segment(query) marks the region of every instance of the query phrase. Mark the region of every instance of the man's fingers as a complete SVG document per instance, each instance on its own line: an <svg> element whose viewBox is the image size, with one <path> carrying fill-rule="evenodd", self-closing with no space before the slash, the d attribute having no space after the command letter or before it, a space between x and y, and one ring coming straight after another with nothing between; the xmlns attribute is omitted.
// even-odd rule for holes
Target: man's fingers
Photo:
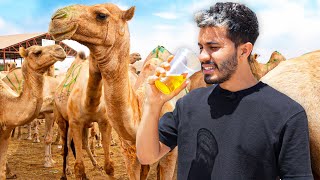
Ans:
<svg viewBox="0 0 320 180"><path fill-rule="evenodd" d="M170 63L166 62L162 62L164 63L161 63L160 67L161 67L167 71L171 70L170 69Z"/></svg>
<svg viewBox="0 0 320 180"><path fill-rule="evenodd" d="M180 86L176 89L170 94L172 98L173 97L176 96L178 94L184 89L185 89L190 82L191 81L187 80L183 82L181 86Z"/></svg>
<svg viewBox="0 0 320 180"><path fill-rule="evenodd" d="M165 69L161 67L157 67L156 70L156 71L155 75L161 77L165 77L166 75L166 70Z"/></svg>
<svg viewBox="0 0 320 180"><path fill-rule="evenodd" d="M156 80L159 80L159 76L153 75L155 76L149 76L148 78L148 82L147 80L148 84L153 85L154 85Z"/></svg>
<svg viewBox="0 0 320 180"><path fill-rule="evenodd" d="M168 64L169 63L173 60L174 56L172 55L170 55L167 60Z"/></svg>
<svg viewBox="0 0 320 180"><path fill-rule="evenodd" d="M185 79L187 77L188 73L183 73L181 74Z"/></svg>

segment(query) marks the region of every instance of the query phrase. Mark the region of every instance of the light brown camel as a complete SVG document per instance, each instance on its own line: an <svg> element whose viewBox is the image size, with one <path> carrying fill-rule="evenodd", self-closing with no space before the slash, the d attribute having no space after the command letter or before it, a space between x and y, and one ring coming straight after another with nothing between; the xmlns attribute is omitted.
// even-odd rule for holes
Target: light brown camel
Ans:
<svg viewBox="0 0 320 180"><path fill-rule="evenodd" d="M320 116L320 112L319 108L320 96L320 51L316 51L301 56L299 57L288 60L281 63L275 68L264 76L261 80L274 88L287 95L302 105L306 111L308 117L311 155L312 169L316 180L320 178L320 122L319 124Z"/></svg>
<svg viewBox="0 0 320 180"><path fill-rule="evenodd" d="M77 56L71 66L68 70L65 78L58 87L54 97L55 105L54 112L56 121L59 126L60 134L62 137L64 153L64 163L62 179L66 178L67 173L70 173L68 163L69 156L67 149L70 149L68 145L69 145L73 136L72 132L70 131L68 136L68 129L69 123L71 129L72 120L80 117L89 123L84 124L79 135L82 139L82 143L92 163L96 168L100 169L100 168L92 153L88 144L88 128L92 126L92 122L98 122L101 129L102 135L106 138L102 139L108 144L108 139L111 135L111 127L107 124L106 115L104 100L101 96L102 92L102 86L97 83L93 79L97 78L97 73L93 69L91 63L86 59L85 54L81 51ZM113 167L111 162L109 159L109 145L104 146L105 154L105 167L107 173L113 173ZM81 152L76 151L76 158ZM82 152L82 145L80 150ZM76 167L74 171L77 171Z"/></svg>
<svg viewBox="0 0 320 180"><path fill-rule="evenodd" d="M6 63L5 67L5 71L10 71L16 68L17 64L16 62L10 62Z"/></svg>
<svg viewBox="0 0 320 180"><path fill-rule="evenodd" d="M25 80L21 95L18 95L0 79L0 100L1 104L0 115L0 179L5 179L6 165L6 155L9 142L9 139L12 129L18 126L28 123L38 116L43 102L43 89L44 81L43 74L49 67L57 61L61 61L65 59L66 55L63 49L58 45L54 45L45 47L37 46L32 46L26 49L22 47L20 49L20 55L25 58L22 67L23 75Z"/></svg>
<svg viewBox="0 0 320 180"><path fill-rule="evenodd" d="M140 61L141 59L141 55L138 53L134 53L130 54L130 59L129 70L130 70L135 73L137 73L137 69L134 65L135 63Z"/></svg>
<svg viewBox="0 0 320 180"><path fill-rule="evenodd" d="M45 118L45 142L44 140L45 146L45 160L44 167L52 167L54 163L51 152L51 148L53 132L53 126L54 122L53 113L53 106L55 89L57 88L60 83L58 79L48 76L44 76L43 97L43 103L38 117L37 118L41 119ZM23 81L23 74L21 69L15 69L10 71L7 75L3 80L10 88L19 94L21 93ZM39 142L39 133L36 131L34 137L34 142ZM30 122L28 135L27 139L32 140L31 131L31 124ZM21 126L18 127L18 139L22 138L21 137ZM38 122L35 122L35 129L37 129ZM49 74L47 70L44 74ZM53 65L48 70L52 69Z"/></svg>
<svg viewBox="0 0 320 180"><path fill-rule="evenodd" d="M258 80L266 74L273 69L280 63L283 61L287 60L286 59L282 54L277 51L274 51L271 55L269 60L266 64L260 63L257 60L257 59L259 55L257 54L253 54L250 59L249 63L253 74L257 79Z"/></svg>
<svg viewBox="0 0 320 180"><path fill-rule="evenodd" d="M260 63L257 60L257 59L259 55L255 53L256 54L251 55L249 61L250 68L253 74L257 80L260 80L261 78L262 77L274 68L280 63L283 61L285 61L285 57L280 54L280 53L276 51L274 52L273 52L269 60L266 64ZM188 88L188 91L191 91L197 88L202 87L210 86L210 84L207 84L205 83L203 75L201 71L199 71L190 77L190 82L187 88Z"/></svg>
<svg viewBox="0 0 320 180"><path fill-rule="evenodd" d="M77 154L76 157L75 170L77 179L86 178L81 151L82 146L81 137L83 127L88 123L84 117L77 117L76 111L80 110L79 103L76 104L71 102L77 102L80 100L71 97L78 97L82 92L87 91L85 98L81 99L82 103L93 111L100 110L102 102L100 98L104 95L106 111L105 115L108 121L104 122L105 127L109 122L118 134L122 142L122 147L124 151L125 159L128 175L132 179L145 179L148 171L148 166L141 166L135 154L135 151L131 152L131 150L135 150L135 142L136 130L141 118L142 109L138 105L138 99L135 92L131 86L135 85L130 81L129 60L129 48L130 40L127 22L133 17L135 7L132 7L125 11L120 10L118 7L112 4L100 4L91 6L75 5L60 9L53 15L49 30L50 34L57 40L72 39L86 45L90 50L90 55L89 59L90 65L90 72L88 84L96 85L93 87L86 84L82 84L82 89L73 92L68 102L68 115L71 133L74 140ZM177 157L171 158L172 153L159 161L159 171L162 179L172 179ZM103 136L103 146L108 146L109 138ZM101 132L108 130L100 127L102 123L99 125ZM103 92L99 91L103 85ZM105 167L105 170L111 167L109 162L109 167ZM89 86L91 89L87 90ZM165 163L162 163L163 159Z"/></svg>
<svg viewBox="0 0 320 180"><path fill-rule="evenodd" d="M0 71L0 79L3 79L6 75L7 74Z"/></svg>

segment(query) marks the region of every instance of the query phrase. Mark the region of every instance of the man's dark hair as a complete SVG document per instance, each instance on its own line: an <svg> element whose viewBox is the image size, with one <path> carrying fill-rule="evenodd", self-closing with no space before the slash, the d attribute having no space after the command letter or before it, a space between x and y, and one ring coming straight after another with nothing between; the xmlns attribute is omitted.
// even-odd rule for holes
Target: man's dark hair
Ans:
<svg viewBox="0 0 320 180"><path fill-rule="evenodd" d="M238 47L238 45L248 42L252 42L253 46L259 34L259 27L257 18L255 13L250 9L244 5L237 3L227 2L225 3L217 3L208 10L201 11L195 14L195 20L198 26L198 27L223 26L227 28L227 37L235 43L235 47Z"/></svg>

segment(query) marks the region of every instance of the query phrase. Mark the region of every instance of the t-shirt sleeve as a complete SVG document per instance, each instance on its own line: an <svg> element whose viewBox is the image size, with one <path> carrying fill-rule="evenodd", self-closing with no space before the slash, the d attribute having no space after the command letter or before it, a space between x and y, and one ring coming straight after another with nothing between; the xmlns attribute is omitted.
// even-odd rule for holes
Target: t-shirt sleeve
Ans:
<svg viewBox="0 0 320 180"><path fill-rule="evenodd" d="M173 112L168 112L163 115L160 119L159 124L159 129L158 127L159 133L159 138L160 142L161 142L167 146L172 150L177 146L178 127L179 123L179 114L178 116L179 108L179 101L178 101Z"/></svg>
<svg viewBox="0 0 320 180"><path fill-rule="evenodd" d="M280 178L284 180L288 179L293 180L298 180L313 179L311 167L310 153L309 142L309 137L308 124L307 117L305 111L301 111L290 118L286 123L281 131L280 140L282 143L278 160L279 164L280 172Z"/></svg>

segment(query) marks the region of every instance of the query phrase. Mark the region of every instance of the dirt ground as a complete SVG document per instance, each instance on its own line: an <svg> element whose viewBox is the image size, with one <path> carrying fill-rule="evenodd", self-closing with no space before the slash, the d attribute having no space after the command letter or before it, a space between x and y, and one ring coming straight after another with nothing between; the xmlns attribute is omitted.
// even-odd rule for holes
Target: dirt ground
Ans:
<svg viewBox="0 0 320 180"><path fill-rule="evenodd" d="M11 139L8 151L8 159L9 165L12 171L17 175L17 179L20 180L30 179L35 180L45 180L60 179L62 172L62 162L63 158L60 154L61 150L58 145L52 145L53 158L56 162L55 166L51 168L46 168L43 166L44 162L44 122L40 126L40 143L34 143L30 140L24 140L27 136L27 128L22 128L22 140L17 140L16 136L17 132L16 131L15 137ZM112 135L116 142L116 146L111 146L111 159L113 160L114 164L115 173L114 177L110 177L103 171L98 170L93 168L93 166L90 160L86 155L86 151L83 151L85 163L86 173L88 178L96 180L105 179L112 179L127 180L128 178L126 172L125 165L121 151L119 141L116 133L113 130ZM103 167L103 148L96 148L97 160L99 165ZM155 166L153 166L149 174L148 179L152 180L156 179ZM74 161L73 156L70 160L71 169L73 173ZM68 179L75 179L74 173L72 175L68 176ZM57 130L57 126L55 125L54 131L56 135Z"/></svg>

